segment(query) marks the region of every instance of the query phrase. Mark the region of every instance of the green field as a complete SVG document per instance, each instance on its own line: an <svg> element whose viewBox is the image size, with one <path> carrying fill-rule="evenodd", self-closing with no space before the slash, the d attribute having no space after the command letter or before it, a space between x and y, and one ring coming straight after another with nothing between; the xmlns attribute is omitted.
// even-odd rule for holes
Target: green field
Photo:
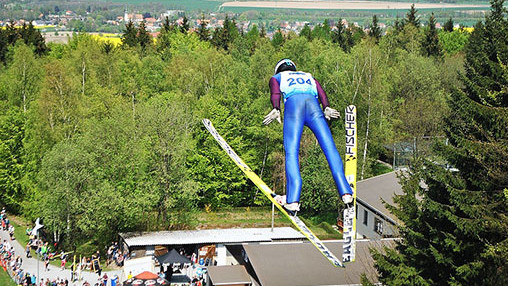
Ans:
<svg viewBox="0 0 508 286"><path fill-rule="evenodd" d="M9 275L2 269L0 269L0 285L5 286L14 286L16 285Z"/></svg>
<svg viewBox="0 0 508 286"><path fill-rule="evenodd" d="M155 0L151 1L135 0L112 0L110 1L102 1L105 2L121 3L138 5L143 4L149 4L149 2L165 5L163 6L169 10L190 10L213 11L217 11L219 7L224 1L195 0L187 0L183 1L179 0Z"/></svg>
<svg viewBox="0 0 508 286"><path fill-rule="evenodd" d="M189 13L233 13L237 15L250 15L242 18L257 23L267 21L298 21L321 22L326 19L347 19L351 22L356 22L361 25L369 24L374 14L377 15L381 23L392 24L398 18L404 18L407 9L394 9L350 10L296 9L264 8L244 7L221 7L221 4L229 1L225 0L154 0L150 1L136 0L113 0L109 1L101 0L101 2L107 3L124 4L129 11L131 9L130 5L147 8L156 6L160 9L175 10L183 10ZM451 17L456 24L461 24L465 26L471 26L485 17L483 12L490 9L486 7L484 8L447 8L425 9L418 9L418 11L423 23L429 18L431 13L434 13L437 21L443 23ZM481 4L488 5L489 1L459 0L453 4ZM418 3L436 3L440 1L423 1ZM415 2L411 0L402 0L394 2Z"/></svg>
<svg viewBox="0 0 508 286"><path fill-rule="evenodd" d="M150 4L151 3L161 5L168 9L194 11L198 10L205 11L218 11L222 3L231 1L229 0L187 0L183 1L179 0L154 0L150 1L136 0L113 0L109 1L100 1L103 2L122 3L136 5ZM242 12L250 10L278 10L271 8L240 8L229 7L225 8L221 8L221 11ZM453 4L484 4L488 5L490 1L479 0L468 0L462 1L458 0ZM390 9L385 11L375 10L367 10L377 13L396 13L401 11L399 10ZM297 10L304 10L307 12L323 12L323 10L313 9L294 9ZM439 1L423 1L420 3L436 3ZM412 0L394 1L397 2L415 2ZM326 10L329 11L333 11L332 13L340 12L340 10ZM455 10L467 10L470 8L461 8ZM441 9L432 9L436 11ZM376 0L371 1L376 3Z"/></svg>

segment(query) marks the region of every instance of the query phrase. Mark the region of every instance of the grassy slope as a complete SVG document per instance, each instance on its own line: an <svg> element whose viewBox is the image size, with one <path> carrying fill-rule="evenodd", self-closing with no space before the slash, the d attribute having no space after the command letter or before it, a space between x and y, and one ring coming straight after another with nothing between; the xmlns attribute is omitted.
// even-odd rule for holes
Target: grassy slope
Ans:
<svg viewBox="0 0 508 286"><path fill-rule="evenodd" d="M245 228L258 227L271 227L271 207L259 207L257 208L235 208L214 212L203 212L197 215L199 219L198 226L200 229L223 228L228 228L241 227ZM322 222L315 224L310 220L303 220L317 236L322 239L341 239L341 234L332 230L330 225ZM275 227L292 226L291 222L281 215L277 209L275 212L274 221Z"/></svg>
<svg viewBox="0 0 508 286"><path fill-rule="evenodd" d="M15 286L16 284L14 282L6 272L2 269L0 269L0 285L5 286Z"/></svg>

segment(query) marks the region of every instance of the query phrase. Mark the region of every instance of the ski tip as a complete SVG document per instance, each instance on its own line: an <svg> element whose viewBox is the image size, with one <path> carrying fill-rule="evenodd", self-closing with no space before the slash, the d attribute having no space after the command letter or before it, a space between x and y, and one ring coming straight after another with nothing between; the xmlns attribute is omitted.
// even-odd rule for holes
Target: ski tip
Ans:
<svg viewBox="0 0 508 286"><path fill-rule="evenodd" d="M204 126L208 128L211 127L213 128L213 124L212 123L209 119L205 118L201 120L203 121L202 122Z"/></svg>

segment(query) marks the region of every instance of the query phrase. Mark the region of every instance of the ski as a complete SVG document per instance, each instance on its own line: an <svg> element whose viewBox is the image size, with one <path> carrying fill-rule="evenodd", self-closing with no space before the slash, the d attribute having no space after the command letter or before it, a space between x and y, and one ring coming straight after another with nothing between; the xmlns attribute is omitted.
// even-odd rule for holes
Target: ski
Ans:
<svg viewBox="0 0 508 286"><path fill-rule="evenodd" d="M261 191L281 212L285 216L289 219L296 228L318 249L323 256L327 258L330 263L336 267L344 267L342 261L335 256L298 217L291 215L279 204L274 200L275 193L251 170L221 136L213 126L210 120L204 118L202 121L206 128L212 135L219 144L226 152L235 163L244 173Z"/></svg>
<svg viewBox="0 0 508 286"><path fill-rule="evenodd" d="M343 255L342 253L343 262L355 262L356 244L356 197L357 193L356 189L357 171L357 135L356 112L356 108L353 104L346 107L345 114L346 140L345 165L345 176L353 191L353 203L349 205L344 209L343 218L343 237L344 241L343 246Z"/></svg>

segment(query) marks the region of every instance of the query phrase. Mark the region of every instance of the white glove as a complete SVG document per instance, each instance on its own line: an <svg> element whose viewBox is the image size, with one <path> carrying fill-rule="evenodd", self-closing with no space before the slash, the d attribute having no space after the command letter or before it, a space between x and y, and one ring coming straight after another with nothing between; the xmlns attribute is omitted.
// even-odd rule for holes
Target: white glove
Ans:
<svg viewBox="0 0 508 286"><path fill-rule="evenodd" d="M327 120L331 120L331 118L340 118L340 113L336 110L332 108L328 107L327 106L324 110L324 115Z"/></svg>
<svg viewBox="0 0 508 286"><path fill-rule="evenodd" d="M353 199L353 196L349 194L346 194L342 196L342 199L345 204L349 204L352 203Z"/></svg>
<svg viewBox="0 0 508 286"><path fill-rule="evenodd" d="M275 109L272 109L270 113L264 117L263 124L266 125L270 124L273 120L277 120L281 124L280 111L274 108Z"/></svg>

